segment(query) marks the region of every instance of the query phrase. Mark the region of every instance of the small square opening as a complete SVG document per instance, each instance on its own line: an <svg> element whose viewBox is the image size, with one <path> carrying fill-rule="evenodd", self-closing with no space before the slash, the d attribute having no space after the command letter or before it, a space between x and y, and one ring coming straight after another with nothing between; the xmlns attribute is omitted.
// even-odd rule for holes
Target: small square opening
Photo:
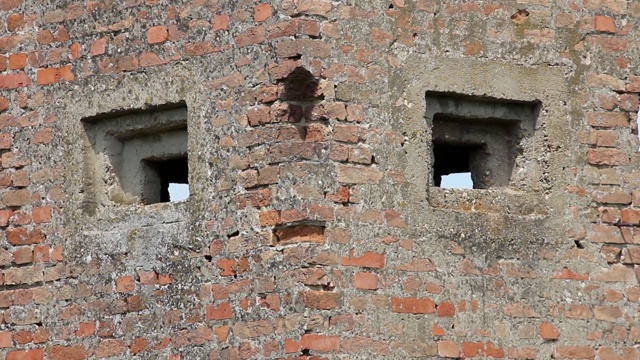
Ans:
<svg viewBox="0 0 640 360"><path fill-rule="evenodd" d="M86 195L83 207L88 214L95 214L99 207L110 205L151 204L184 200L189 197L188 135L187 110L184 102L147 109L100 115L82 120L88 139L85 149L85 178L84 191Z"/></svg>
<svg viewBox="0 0 640 360"><path fill-rule="evenodd" d="M539 109L539 102L523 102L502 100L448 93L428 92L426 97L427 103L427 118L432 124L432 184L436 187L486 189L506 187L510 185L512 175L517 169L517 158L522 152L522 140L530 137L533 133ZM443 183L443 179L453 174L457 175Z"/></svg>
<svg viewBox="0 0 640 360"><path fill-rule="evenodd" d="M186 156L180 158L159 160L155 159L146 159L144 160L148 173L146 177L144 192L144 200L145 204L149 204L176 201L185 200L189 196L188 181L188 159Z"/></svg>

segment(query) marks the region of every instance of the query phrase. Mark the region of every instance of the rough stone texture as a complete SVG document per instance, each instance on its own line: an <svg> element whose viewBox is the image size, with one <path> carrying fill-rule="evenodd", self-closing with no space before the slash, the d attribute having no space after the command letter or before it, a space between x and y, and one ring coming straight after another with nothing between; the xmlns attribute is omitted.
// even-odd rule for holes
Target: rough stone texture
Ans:
<svg viewBox="0 0 640 360"><path fill-rule="evenodd" d="M331 2L326 0L226 1L179 0L69 1L1 0L0 5L0 223L0 359L88 359L385 358L638 359L640 285L640 181L636 117L640 87L639 55L640 3L624 0L411 0ZM519 142L508 185L479 190L445 189L433 186L432 124L425 95L429 93L457 94L481 101L538 104L535 125ZM92 145L83 120L160 108L167 104L185 104L187 111L190 197L187 201L143 205L105 191L121 180L111 167L85 157Z"/></svg>

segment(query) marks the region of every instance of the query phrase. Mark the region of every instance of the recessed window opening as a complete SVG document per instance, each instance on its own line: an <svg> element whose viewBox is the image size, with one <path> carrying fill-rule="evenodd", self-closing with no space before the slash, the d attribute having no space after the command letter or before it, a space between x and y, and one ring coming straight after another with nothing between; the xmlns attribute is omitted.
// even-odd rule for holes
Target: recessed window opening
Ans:
<svg viewBox="0 0 640 360"><path fill-rule="evenodd" d="M144 191L145 195L145 203L148 204L163 202L179 201L188 198L188 160L186 156L181 158L160 160L144 160L150 172L146 178Z"/></svg>
<svg viewBox="0 0 640 360"><path fill-rule="evenodd" d="M189 197L188 140L187 108L184 103L176 103L145 109L140 109L100 115L82 120L86 132L85 157L85 183L84 191L87 195L82 206L88 214L94 214L100 206L109 205L151 204L184 200Z"/></svg>
<svg viewBox="0 0 640 360"><path fill-rule="evenodd" d="M427 109L426 118L432 125L432 187L487 189L506 187L510 185L513 174L518 172L516 159L522 152L522 141L533 134L539 110L539 102L527 102L471 96L451 93L426 92Z"/></svg>

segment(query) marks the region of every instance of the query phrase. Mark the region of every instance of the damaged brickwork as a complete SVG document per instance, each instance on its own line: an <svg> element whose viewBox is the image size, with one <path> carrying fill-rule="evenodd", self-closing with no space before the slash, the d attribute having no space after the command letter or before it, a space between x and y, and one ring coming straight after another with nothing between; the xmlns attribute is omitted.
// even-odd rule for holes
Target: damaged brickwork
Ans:
<svg viewBox="0 0 640 360"><path fill-rule="evenodd" d="M184 0L60 1L0 0L0 358L38 360L107 359L342 359L405 358L582 359L617 360L639 359L640 191L637 118L640 88L640 2L623 0L384 0L370 1L288 0ZM471 168L478 190L439 188L440 176L452 170L441 163L454 153L459 168ZM190 185L187 201L171 202L157 188L174 176Z"/></svg>

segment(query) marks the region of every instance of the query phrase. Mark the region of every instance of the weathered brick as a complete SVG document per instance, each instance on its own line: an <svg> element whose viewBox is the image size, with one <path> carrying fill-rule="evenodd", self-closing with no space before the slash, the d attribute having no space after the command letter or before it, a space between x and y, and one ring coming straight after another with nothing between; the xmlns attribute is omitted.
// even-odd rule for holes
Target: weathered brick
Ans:
<svg viewBox="0 0 640 360"><path fill-rule="evenodd" d="M169 34L168 30L166 26L160 25L162 26L156 26L150 27L147 31L147 42L150 44L154 44L161 43L168 40Z"/></svg>
<svg viewBox="0 0 640 360"><path fill-rule="evenodd" d="M587 154L587 158L590 163L596 165L625 165L629 164L629 156L622 150L616 149L600 148L588 150Z"/></svg>
<svg viewBox="0 0 640 360"><path fill-rule="evenodd" d="M31 85L32 81L30 77L24 72L18 72L20 73L4 74L0 74L0 90L14 89Z"/></svg>
<svg viewBox="0 0 640 360"><path fill-rule="evenodd" d="M372 273L362 272L357 272L354 276L354 286L359 289L375 290L378 288L377 279L376 275Z"/></svg>
<svg viewBox="0 0 640 360"><path fill-rule="evenodd" d="M253 28L248 29L243 33L235 37L234 40L238 47L243 47L258 44L264 42L266 39L266 28L262 26L258 26Z"/></svg>
<svg viewBox="0 0 640 360"><path fill-rule="evenodd" d="M275 231L278 243L282 244L303 243L307 242L314 243L325 243L326 241L324 234L325 230L323 226L307 225L296 225L294 226L289 226L277 228Z"/></svg>
<svg viewBox="0 0 640 360"><path fill-rule="evenodd" d="M10 351L7 355L6 360L44 360L44 348L37 348L35 349Z"/></svg>
<svg viewBox="0 0 640 360"><path fill-rule="evenodd" d="M323 291L306 291L301 294L304 302L307 307L315 309L333 309L341 307L341 293L337 292Z"/></svg>
<svg viewBox="0 0 640 360"><path fill-rule="evenodd" d="M67 65L61 67L53 68L39 69L37 73L37 81L38 85L46 85L60 82L60 80L73 81L75 80L75 76L71 69L72 69L72 65Z"/></svg>
<svg viewBox="0 0 640 360"><path fill-rule="evenodd" d="M54 345L47 348L48 355L48 359L55 360L81 360L86 359L88 355L86 350L83 345L71 346L66 346Z"/></svg>
<svg viewBox="0 0 640 360"><path fill-rule="evenodd" d="M403 313L424 314L430 314L435 312L435 305L434 301L428 298L407 298L391 297L391 312Z"/></svg>
<svg viewBox="0 0 640 360"><path fill-rule="evenodd" d="M553 357L556 359L595 359L596 354L593 348L589 346L556 346L554 350Z"/></svg>
<svg viewBox="0 0 640 360"><path fill-rule="evenodd" d="M108 339L103 339L100 343L95 351L95 356L98 358L106 358L123 354L126 352L128 348L124 340ZM79 357L77 358L81 359L84 357ZM75 356L80 356L79 354Z"/></svg>

